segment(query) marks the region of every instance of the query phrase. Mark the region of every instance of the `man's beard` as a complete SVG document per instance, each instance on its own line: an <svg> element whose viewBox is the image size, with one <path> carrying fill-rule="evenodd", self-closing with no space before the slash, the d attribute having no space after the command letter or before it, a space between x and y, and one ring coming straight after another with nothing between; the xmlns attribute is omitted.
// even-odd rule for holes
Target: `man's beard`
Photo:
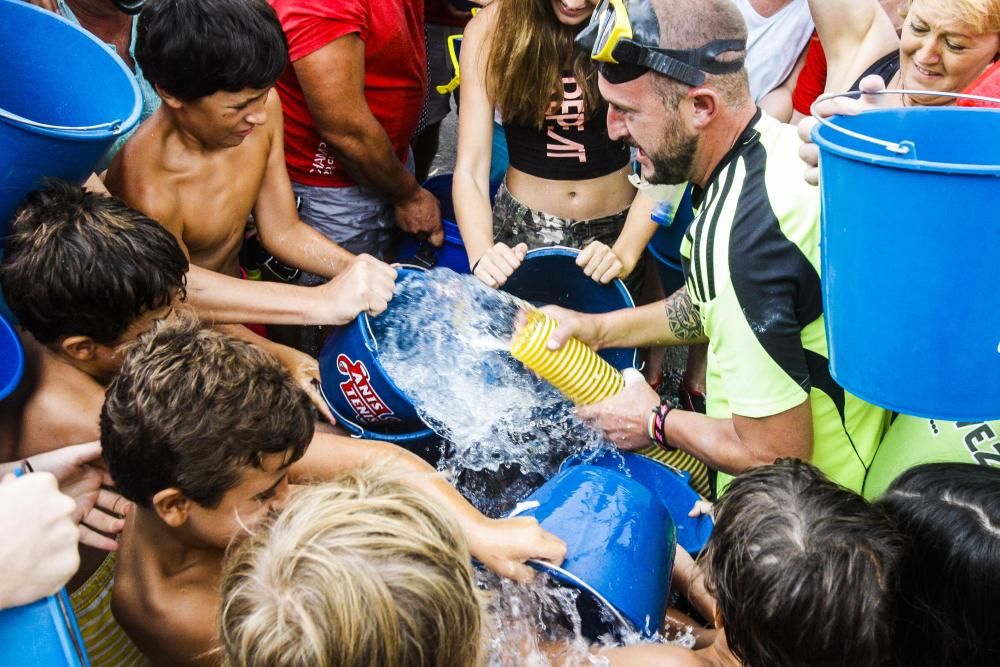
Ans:
<svg viewBox="0 0 1000 667"><path fill-rule="evenodd" d="M686 135L677 140L670 151L665 149L654 153L647 152L647 156L652 164L654 173L644 175L649 183L666 185L679 184L689 180L694 162L698 140L697 135Z"/></svg>

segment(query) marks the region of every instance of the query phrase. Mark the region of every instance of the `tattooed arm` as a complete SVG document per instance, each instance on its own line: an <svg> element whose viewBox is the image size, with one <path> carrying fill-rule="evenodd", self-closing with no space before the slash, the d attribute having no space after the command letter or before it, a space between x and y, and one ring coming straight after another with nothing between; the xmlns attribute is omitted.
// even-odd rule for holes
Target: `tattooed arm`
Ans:
<svg viewBox="0 0 1000 667"><path fill-rule="evenodd" d="M682 287L665 300L633 309L624 309L596 315L583 314L552 306L544 307L544 311L558 321L559 325L552 335L548 347L553 350L561 347L570 336L575 337L596 349L615 347L638 347L684 345L707 342L698 312L687 293L686 287Z"/></svg>

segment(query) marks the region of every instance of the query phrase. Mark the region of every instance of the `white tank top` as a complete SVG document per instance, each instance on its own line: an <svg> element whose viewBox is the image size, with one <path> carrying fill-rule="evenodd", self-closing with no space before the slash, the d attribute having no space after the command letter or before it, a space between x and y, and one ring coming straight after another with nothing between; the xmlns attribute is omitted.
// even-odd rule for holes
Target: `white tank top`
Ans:
<svg viewBox="0 0 1000 667"><path fill-rule="evenodd" d="M746 60L751 95L757 101L782 83L791 72L800 54L805 47L813 31L814 27L807 0L791 0L774 15L764 18L753 8L751 0L733 0L743 15L748 27L748 50Z"/></svg>

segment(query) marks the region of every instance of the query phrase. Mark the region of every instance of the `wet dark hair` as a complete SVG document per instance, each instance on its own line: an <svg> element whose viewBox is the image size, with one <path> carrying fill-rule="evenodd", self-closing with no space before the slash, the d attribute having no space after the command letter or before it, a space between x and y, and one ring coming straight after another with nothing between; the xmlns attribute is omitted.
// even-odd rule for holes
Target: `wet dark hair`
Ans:
<svg viewBox="0 0 1000 667"><path fill-rule="evenodd" d="M0 269L4 297L21 323L40 343L48 345L68 335L85 335L104 345L113 345L143 313L166 306L178 293L182 299L188 262L175 237L161 225L118 199L91 192L63 181L48 180L44 189L31 192L12 217L11 233Z"/></svg>
<svg viewBox="0 0 1000 667"><path fill-rule="evenodd" d="M175 487L196 504L210 508L218 506L226 492L240 484L245 467L261 467L265 455L284 453L286 466L302 457L314 434L314 418L309 398L274 357L250 344L220 332L201 328L196 321L180 317L160 322L137 339L107 392L100 419L102 451L117 489L126 497L147 508L156 492Z"/></svg>
<svg viewBox="0 0 1000 667"><path fill-rule="evenodd" d="M998 601L1000 597L1000 469L968 463L935 463L917 466L903 473L876 503L893 518L907 541L899 567L899 600L896 618L894 664L909 667L952 665L1000 665L1000 638L996 626Z"/></svg>
<svg viewBox="0 0 1000 667"><path fill-rule="evenodd" d="M143 9L138 21L135 57L145 77L171 95L188 102L222 91L238 92L244 89L264 89L273 86L288 63L287 41L275 12L264 0L150 0Z"/></svg>
<svg viewBox="0 0 1000 667"><path fill-rule="evenodd" d="M753 469L736 478L716 506L716 525L704 556L707 586L716 594L729 648L747 667L812 667L884 664L891 650L892 574L900 540L887 516L857 495L827 480L814 466L797 460L782 460L774 464Z"/></svg>

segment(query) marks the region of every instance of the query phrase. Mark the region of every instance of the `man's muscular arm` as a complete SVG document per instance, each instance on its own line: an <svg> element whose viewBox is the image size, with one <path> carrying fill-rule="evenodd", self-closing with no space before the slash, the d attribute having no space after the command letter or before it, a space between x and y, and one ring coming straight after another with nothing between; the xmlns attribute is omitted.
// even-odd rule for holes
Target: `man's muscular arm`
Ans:
<svg viewBox="0 0 1000 667"><path fill-rule="evenodd" d="M429 234L432 243L439 245L444 241L437 199L421 186L397 157L387 133L371 111L364 96L364 43L357 34L352 33L336 39L314 52L294 62L293 66L319 134L328 142L340 165L356 183L370 186L395 205L397 223L405 232Z"/></svg>

